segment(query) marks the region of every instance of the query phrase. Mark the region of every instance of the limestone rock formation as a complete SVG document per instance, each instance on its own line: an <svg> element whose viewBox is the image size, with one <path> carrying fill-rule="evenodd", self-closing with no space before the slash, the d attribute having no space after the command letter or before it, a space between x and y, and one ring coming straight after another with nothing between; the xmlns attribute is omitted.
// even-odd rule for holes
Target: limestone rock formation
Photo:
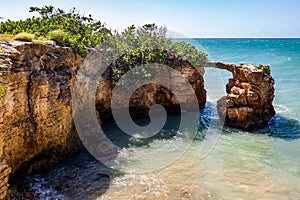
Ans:
<svg viewBox="0 0 300 200"><path fill-rule="evenodd" d="M76 74L83 60L71 48L56 46L52 42L44 45L28 42L10 42L0 41L0 179L0 198L6 194L8 174L12 180L21 175L35 172L54 164L63 159L66 155L77 152L83 148L74 127L71 104L73 87ZM252 65L236 65L232 64L207 62L204 66L210 66L228 70L233 73L233 79L229 80L226 88L228 95L218 102L218 110L221 116L226 116L225 123L229 126L251 130L265 126L267 122L274 114L272 103L274 95L274 80L270 75L270 71L257 69ZM129 106L134 116L148 115L149 108L155 104L162 104L169 113L178 113L179 103L172 90L160 85L151 83L143 86L134 92L130 99ZM182 77L191 84L197 98L199 108L203 108L206 101L206 94L203 77L205 69L192 67L188 62L182 60L171 53L165 60L167 65L171 63L181 76L171 80L171 88L182 88ZM96 107L102 119L111 118L111 98L114 87L113 81L109 78L98 82L96 96ZM181 91L181 95L186 97L182 103L190 103L189 94L185 91Z"/></svg>
<svg viewBox="0 0 300 200"><path fill-rule="evenodd" d="M71 93L76 71L83 59L75 53L71 48L67 48L49 45L15 41L10 43L1 40L0 67L1 65L1 82L5 89L5 95L1 98L0 117L0 157L2 164L9 165L12 170L11 178L14 179L20 175L31 173L52 165L63 159L65 155L78 151L81 147L80 140L74 132L74 127L72 122Z"/></svg>
<svg viewBox="0 0 300 200"><path fill-rule="evenodd" d="M270 69L265 70L256 68L254 65L248 64L232 64L220 62L207 62L206 66L229 70L233 74L233 78L228 81L226 88L227 96L222 98L218 102L218 109L219 115L225 119L225 124L228 126L247 130L251 131L265 127L270 119L275 115L275 112L272 103L274 96L274 80L270 74Z"/></svg>
<svg viewBox="0 0 300 200"><path fill-rule="evenodd" d="M204 88L204 68L198 68L192 67L190 63L170 53L165 59L165 65L170 65L171 63L180 74L179 76L175 76L172 72L167 71L163 71L156 72L158 77L169 76L175 77L170 80L171 88L167 88L162 85L153 83L145 85L136 90L132 95L129 104L130 112L132 117L143 117L148 116L149 108L155 104L159 104L163 106L169 114L180 114L180 105L185 104L187 108L194 105L189 105L191 95L196 95L198 101L198 105L200 109L204 108L206 101L206 91ZM108 73L108 77L104 80L99 82L98 85L96 100L96 107L99 112L101 119L107 119L111 117L111 103L112 93L115 86L110 78L112 74ZM180 94L185 97L183 102L179 102L172 90L175 88L179 91L185 83L182 81L187 81L195 91L191 94L187 91L181 90ZM124 108L127 108L127 102L124 102ZM124 96L121 92L120 97Z"/></svg>
<svg viewBox="0 0 300 200"><path fill-rule="evenodd" d="M11 168L7 165L1 165L0 163L0 199L5 199L5 198L7 195L8 188L9 184L8 186L9 175L11 171Z"/></svg>
<svg viewBox="0 0 300 200"><path fill-rule="evenodd" d="M61 160L68 154L77 152L83 148L74 127L72 115L71 93L73 88L76 73L82 63L83 59L74 52L71 48L56 46L50 43L45 45L28 42L22 42L14 41L10 42L0 41L0 54L1 78L0 83L5 89L0 100L0 166L8 166L11 170L5 170L5 179L9 174L11 181L21 177L20 176L45 169ZM150 106L156 103L160 103L172 112L177 112L178 102L172 91L158 85L150 84L137 90L131 99L130 105L136 115L144 114ZM206 99L206 94L204 89L203 70L198 71L189 64L175 57L169 56L165 62L172 62L175 67L192 86L199 101L199 107L203 109ZM111 92L113 85L111 81L107 81L98 83L97 98L96 104L100 115L104 116L110 113L110 104ZM174 80L173 86L179 88L181 83ZM4 180L0 189L4 191L6 187ZM187 97L186 102L190 101Z"/></svg>

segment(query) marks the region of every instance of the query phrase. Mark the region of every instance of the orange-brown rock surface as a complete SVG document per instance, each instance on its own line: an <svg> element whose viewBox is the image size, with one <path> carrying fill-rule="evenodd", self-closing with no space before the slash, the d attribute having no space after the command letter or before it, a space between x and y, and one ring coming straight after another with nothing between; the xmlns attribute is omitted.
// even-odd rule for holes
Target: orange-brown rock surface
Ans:
<svg viewBox="0 0 300 200"><path fill-rule="evenodd" d="M66 155L77 152L83 148L74 127L71 104L73 87L76 73L82 62L82 58L75 53L71 48L56 46L50 43L46 45L27 42L10 42L0 41L0 64L1 68L0 75L0 83L5 89L0 95L0 181L0 195L6 194L8 173L12 172L9 178L16 179L21 175L35 172L54 164L63 159ZM263 127L274 114L272 103L274 95L274 80L270 75L270 71L259 70L252 65L239 65L209 62L205 65L228 70L233 73L233 79L229 80L226 88L228 95L217 103L220 115L226 116L225 121L228 126L250 130ZM134 116L145 115L153 104L159 103L165 107L169 113L178 113L179 102L171 90L156 84L148 84L138 89L132 96L129 104ZM177 71L181 73L181 79L174 78L171 83L172 87L181 88L182 76L190 83L197 97L199 108L203 108L206 101L206 94L203 77L204 69L196 69L187 62L181 60L173 55L166 58L166 64L170 61ZM96 95L96 107L101 117L106 118L111 117L110 104L114 83L108 79L98 83ZM184 103L189 103L188 93L184 99ZM186 91L180 92L184 96Z"/></svg>
<svg viewBox="0 0 300 200"><path fill-rule="evenodd" d="M130 112L132 117L148 116L149 108L155 104L159 104L163 106L169 114L180 114L180 104L186 104L189 108L190 96L195 95L198 101L198 106L200 109L204 108L206 101L206 91L204 88L204 68L197 69L187 62L172 54L170 54L165 59L165 63L162 65L169 65L170 62L179 73L179 75L175 75L171 72L166 70L157 71L156 77L166 77L164 78L172 77L170 80L170 89L162 85L153 83L144 85L136 90L132 95L129 104ZM110 78L111 74L109 73L105 80L98 82L96 101L96 106L102 119L106 119L111 117L111 103L112 93L115 86ZM183 98L183 102L179 102L172 90L179 90L184 87L187 81L190 84L193 90L193 94L188 91L181 89L180 94ZM118 95L120 99L125 95L121 93ZM128 102L124 102L125 109ZM153 81L157 80L154 76ZM120 92L126 92L125 90ZM190 105L194 107L196 105Z"/></svg>
<svg viewBox="0 0 300 200"><path fill-rule="evenodd" d="M219 115L225 119L225 124L228 126L247 130L251 131L265 127L270 119L274 116L275 112L272 103L274 96L274 80L270 74L270 70L258 69L255 65L247 64L232 64L220 62L207 62L206 66L214 67L227 70L233 73L233 78L228 81L226 88L227 96L222 98L218 102L218 109Z"/></svg>
<svg viewBox="0 0 300 200"><path fill-rule="evenodd" d="M63 159L65 155L78 151L81 147L80 140L74 132L74 127L72 121L71 96L71 91L75 76L75 72L82 62L82 58L79 56L70 48L22 42L16 42L9 43L1 40L1 53L0 57L1 71L1 82L5 89L4 95L1 99L0 118L0 155L1 163L10 166L12 170L11 178L18 179L18 175L31 173L52 165Z"/></svg>
<svg viewBox="0 0 300 200"><path fill-rule="evenodd" d="M6 179L9 175L12 180L17 180L24 175L47 168L61 160L69 154L77 152L82 149L81 141L77 135L73 122L71 102L72 98L72 91L77 70L80 66L83 60L71 48L56 46L52 44L45 45L28 42L19 42L15 41L11 42L0 41L0 62L1 70L0 74L1 78L0 83L5 89L0 100L0 166L4 166L8 169L0 173L0 179L2 176ZM133 114L139 115L144 113L152 105L156 103L160 103L173 112L179 105L177 100L170 90L155 84L149 84L136 91L132 98L130 104L133 109ZM172 62L180 72L192 86L196 92L200 107L203 108L206 100L206 96L203 78L204 70L199 71L191 67L189 63L170 57L168 61ZM101 116L110 115L110 101L113 84L109 81L98 83L97 98L96 105ZM6 194L7 184L3 181L0 189L3 195ZM180 84L174 80L173 86L180 88Z"/></svg>
<svg viewBox="0 0 300 200"><path fill-rule="evenodd" d="M4 199L6 198L9 184L8 183L9 177L10 171L11 173L11 168L7 165L0 164L0 199Z"/></svg>

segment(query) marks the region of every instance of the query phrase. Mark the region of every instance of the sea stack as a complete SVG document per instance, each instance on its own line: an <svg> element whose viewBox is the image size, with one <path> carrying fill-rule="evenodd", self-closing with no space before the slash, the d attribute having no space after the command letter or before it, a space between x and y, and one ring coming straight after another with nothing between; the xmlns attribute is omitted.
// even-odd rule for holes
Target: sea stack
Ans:
<svg viewBox="0 0 300 200"><path fill-rule="evenodd" d="M268 66L256 66L252 64L232 64L221 62L207 62L205 66L214 67L227 70L233 73L233 78L229 79L226 88L227 95L219 100L217 104L219 116L225 120L225 125L231 127L252 131L258 129L264 128L268 123L268 122L275 114L274 108L272 104L274 97L274 79L270 74L270 70Z"/></svg>

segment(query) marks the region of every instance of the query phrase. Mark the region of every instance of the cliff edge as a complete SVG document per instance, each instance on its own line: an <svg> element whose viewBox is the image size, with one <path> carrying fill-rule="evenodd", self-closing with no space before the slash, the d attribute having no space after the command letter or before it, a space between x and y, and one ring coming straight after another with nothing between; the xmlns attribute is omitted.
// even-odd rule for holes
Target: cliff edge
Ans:
<svg viewBox="0 0 300 200"><path fill-rule="evenodd" d="M0 51L1 77L1 83L4 91L0 101L0 152L1 164L8 165L12 169L11 178L16 179L19 175L39 171L54 164L63 159L66 154L77 152L81 147L80 140L74 132L71 104L71 92L75 77L76 71L83 59L75 53L71 48L16 41L10 42L0 41L1 53Z"/></svg>
<svg viewBox="0 0 300 200"><path fill-rule="evenodd" d="M0 199L6 195L8 184L8 179L15 180L24 175L40 171L64 159L67 155L78 152L83 148L74 126L72 112L72 92L77 71L84 60L70 48L57 46L53 43L46 44L12 41L13 42L0 41L0 181ZM257 69L254 65L234 64L207 61L204 66L220 68L232 72L233 78L228 81L226 88L228 95L218 100L218 111L221 118L225 120L225 124L229 126L248 130L252 130L266 126L267 122L275 113L272 103L274 96L274 80L270 74L270 70ZM179 103L171 90L155 84L148 84L138 89L131 97L130 108L136 116L146 115L150 107L157 103L161 104L171 113L178 113ZM195 92L200 108L204 107L206 100L206 92L204 88L204 68L195 68L188 63L173 55L169 55L166 59L166 65L169 61L174 64L175 68L191 85ZM114 83L109 79L98 83L95 104L101 118L105 119L111 117L110 104ZM180 88L182 83L179 79L175 79L171 81L173 87ZM186 103L189 103L189 98L186 98Z"/></svg>

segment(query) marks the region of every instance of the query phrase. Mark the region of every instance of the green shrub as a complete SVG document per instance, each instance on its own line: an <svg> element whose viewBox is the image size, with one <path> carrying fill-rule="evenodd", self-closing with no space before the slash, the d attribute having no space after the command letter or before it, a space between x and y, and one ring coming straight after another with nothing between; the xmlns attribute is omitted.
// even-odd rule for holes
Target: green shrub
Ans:
<svg viewBox="0 0 300 200"><path fill-rule="evenodd" d="M20 33L14 36L13 39L16 40L31 42L34 40L35 36L34 34L26 33L27 32L23 32L21 33Z"/></svg>
<svg viewBox="0 0 300 200"><path fill-rule="evenodd" d="M117 83L122 75L123 75L132 68L139 65L151 63L158 63L175 67L173 62L167 62L166 57L171 54L176 55L177 59L187 60L192 65L201 64L207 59L207 55L204 53L199 51L193 46L184 42L174 43L166 37L167 27L159 27L154 24L146 24L141 27L136 27L133 25L129 27L122 32L111 36L108 40L104 41L100 47L105 51L110 53L109 57L112 57L115 61L112 66L112 78L114 83ZM134 72L146 78L150 78L151 73L146 70L142 70L141 72Z"/></svg>
<svg viewBox="0 0 300 200"><path fill-rule="evenodd" d="M270 66L268 65L267 65L260 64L255 66L257 69L268 70L270 69Z"/></svg>
<svg viewBox="0 0 300 200"><path fill-rule="evenodd" d="M27 32L35 35L38 37L46 37L50 31L59 30L63 30L68 33L70 37L69 40L68 45L73 48L84 57L88 54L87 47L95 47L99 45L104 39L111 35L110 30L105 27L101 22L93 19L91 15L86 16L81 14L74 8L68 12L58 8L57 9L52 6L45 6L40 8L38 7L30 7L29 12L37 12L39 15L39 17L35 17L29 18L25 20L13 21L9 20L0 23L0 34L17 34L23 32Z"/></svg>
<svg viewBox="0 0 300 200"><path fill-rule="evenodd" d="M48 34L47 35L49 39L54 41L57 42L62 43L66 42L69 37L70 37L68 33L64 31L59 29L60 30L55 30L48 32Z"/></svg>
<svg viewBox="0 0 300 200"><path fill-rule="evenodd" d="M137 28L133 25L124 30L123 32L113 35L109 29L104 26L101 22L93 19L91 15L86 16L81 14L74 8L67 12L61 9L50 6L45 6L43 7L30 7L29 12L37 12L40 17L33 17L25 20L15 21L8 20L0 23L0 34L17 34L23 32L31 33L38 37L48 37L54 40L65 43L72 48L84 58L87 54L89 48L95 48L104 41L109 38L113 42L112 46L117 51L116 55L129 54L120 59L124 62L122 65L129 64L140 61L141 56L145 56L141 59L147 63L161 58L166 52L170 53L174 53L183 59L187 60L193 64L197 63L199 64L206 59L206 53L200 52L193 46L184 42L174 43L169 39L166 38L166 27L159 27L154 24L147 24ZM128 52L129 49L137 49L134 51Z"/></svg>

